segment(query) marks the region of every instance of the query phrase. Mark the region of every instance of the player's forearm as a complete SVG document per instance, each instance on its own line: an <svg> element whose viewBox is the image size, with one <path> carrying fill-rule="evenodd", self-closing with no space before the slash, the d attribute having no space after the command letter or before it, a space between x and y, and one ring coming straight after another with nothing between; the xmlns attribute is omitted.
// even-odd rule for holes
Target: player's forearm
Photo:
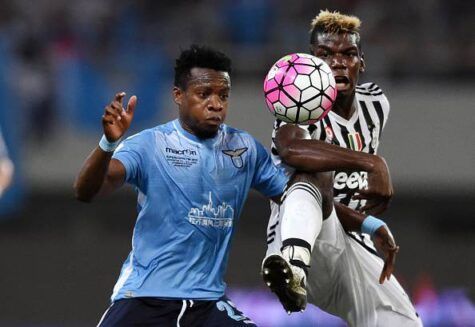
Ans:
<svg viewBox="0 0 475 327"><path fill-rule="evenodd" d="M360 232L362 224L366 217L367 216L363 214L349 208L341 203L335 202L334 204L337 215L339 220L343 227L345 231L353 231Z"/></svg>
<svg viewBox="0 0 475 327"><path fill-rule="evenodd" d="M98 147L93 150L84 163L75 181L74 185L75 195L78 200L88 202L92 200L100 191L104 183L113 152L105 152Z"/></svg>
<svg viewBox="0 0 475 327"><path fill-rule="evenodd" d="M377 156L361 152L354 151L317 140L298 139L281 146L276 147L283 162L299 170L310 172L319 172L350 169L353 170L374 171L376 165L379 165L382 160Z"/></svg>

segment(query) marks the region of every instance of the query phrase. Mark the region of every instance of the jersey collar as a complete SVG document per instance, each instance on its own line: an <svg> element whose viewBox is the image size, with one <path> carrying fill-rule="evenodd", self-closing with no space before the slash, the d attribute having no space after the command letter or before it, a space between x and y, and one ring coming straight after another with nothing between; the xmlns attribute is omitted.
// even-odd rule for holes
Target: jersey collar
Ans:
<svg viewBox="0 0 475 327"><path fill-rule="evenodd" d="M339 115L332 111L329 111L329 115L330 115L339 123L345 125L349 124L353 125L356 121L358 119L360 107L359 103L358 102L356 108L351 117L347 120Z"/></svg>
<svg viewBox="0 0 475 327"><path fill-rule="evenodd" d="M192 141L201 144L213 146L218 140L223 129L224 124L221 125L215 137L207 139L201 139L187 131L182 127L180 122L179 119L174 119L173 123L178 132L188 139Z"/></svg>

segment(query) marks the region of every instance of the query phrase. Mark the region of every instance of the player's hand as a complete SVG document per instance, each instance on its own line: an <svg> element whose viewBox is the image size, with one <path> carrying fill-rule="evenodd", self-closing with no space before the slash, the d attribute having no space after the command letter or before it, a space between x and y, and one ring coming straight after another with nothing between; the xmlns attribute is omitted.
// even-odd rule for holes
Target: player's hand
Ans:
<svg viewBox="0 0 475 327"><path fill-rule="evenodd" d="M368 188L359 190L357 194L353 195L353 199L358 200L366 199L367 201L365 205L358 210L361 212L374 215L381 214L388 208L394 192L388 167L384 159L379 156L374 156L374 162L373 169L368 172Z"/></svg>
<svg viewBox="0 0 475 327"><path fill-rule="evenodd" d="M109 142L114 142L120 139L125 133L129 127L133 118L135 109L137 102L137 97L135 96L130 97L126 108L124 111L123 104L123 99L125 96L125 92L117 93L111 103L105 107L104 111L104 115L102 117L102 122L104 134Z"/></svg>
<svg viewBox="0 0 475 327"><path fill-rule="evenodd" d="M397 246L393 237L390 231L386 225L384 225L377 229L373 235L373 239L375 246L379 253L383 255L384 261L384 265L379 279L379 283L383 284L385 280L389 280L392 273L394 269L395 264L396 256L399 250L399 246Z"/></svg>

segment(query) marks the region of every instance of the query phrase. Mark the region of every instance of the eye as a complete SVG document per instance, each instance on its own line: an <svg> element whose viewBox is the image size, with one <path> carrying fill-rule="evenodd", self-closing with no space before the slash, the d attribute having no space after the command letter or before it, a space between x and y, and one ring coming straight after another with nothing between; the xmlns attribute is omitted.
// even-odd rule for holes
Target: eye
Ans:
<svg viewBox="0 0 475 327"><path fill-rule="evenodd" d="M198 91L197 94L201 99L206 99L207 97L207 93L204 91Z"/></svg>
<svg viewBox="0 0 475 327"><path fill-rule="evenodd" d="M221 94L220 97L222 101L226 101L229 97L229 94L225 93L227 94Z"/></svg>
<svg viewBox="0 0 475 327"><path fill-rule="evenodd" d="M319 57L325 59L329 57L329 53L327 51L324 51L320 52L316 55Z"/></svg>

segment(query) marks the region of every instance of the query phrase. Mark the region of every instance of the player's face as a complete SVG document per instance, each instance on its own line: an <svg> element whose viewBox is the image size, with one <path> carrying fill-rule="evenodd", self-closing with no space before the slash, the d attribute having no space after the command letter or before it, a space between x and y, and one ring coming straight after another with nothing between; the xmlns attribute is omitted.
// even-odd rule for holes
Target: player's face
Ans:
<svg viewBox="0 0 475 327"><path fill-rule="evenodd" d="M318 33L316 43L311 45L313 54L326 62L330 67L335 78L338 92L338 96L346 96L354 94L359 77L359 73L364 71L364 64L363 55L358 48L356 35L351 33Z"/></svg>
<svg viewBox="0 0 475 327"><path fill-rule="evenodd" d="M184 128L188 131L202 138L207 138L215 136L220 126L224 121L226 116L228 105L228 99L231 87L229 73L206 68L195 68L191 69L186 89L175 87L173 91L175 101L179 107L179 116Z"/></svg>

